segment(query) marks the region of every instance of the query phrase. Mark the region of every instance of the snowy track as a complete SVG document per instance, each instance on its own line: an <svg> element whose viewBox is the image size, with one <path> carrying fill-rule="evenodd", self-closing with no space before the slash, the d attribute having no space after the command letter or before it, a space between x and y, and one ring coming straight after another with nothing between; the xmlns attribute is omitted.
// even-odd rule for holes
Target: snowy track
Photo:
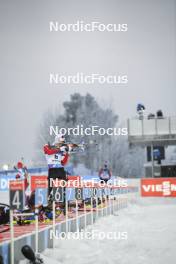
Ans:
<svg viewBox="0 0 176 264"><path fill-rule="evenodd" d="M53 264L57 263L70 264L74 263L87 264L99 263L104 264L152 264L175 264L176 258L175 242L176 240L176 203L175 199L164 198L154 199L141 199L139 203L131 205L126 209L121 210L114 216L109 216L104 218L100 218L93 226L88 228L102 232L127 232L127 239L111 240L90 240L86 239L80 240L58 240L55 250L48 249L43 252L43 256L45 260L45 264ZM26 263L24 260L19 263Z"/></svg>

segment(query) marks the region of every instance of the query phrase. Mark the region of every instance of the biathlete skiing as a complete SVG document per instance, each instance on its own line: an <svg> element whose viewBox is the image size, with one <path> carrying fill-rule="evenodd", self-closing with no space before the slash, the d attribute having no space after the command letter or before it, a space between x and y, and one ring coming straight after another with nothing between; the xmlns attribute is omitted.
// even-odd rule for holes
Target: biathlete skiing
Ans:
<svg viewBox="0 0 176 264"><path fill-rule="evenodd" d="M104 165L99 171L99 175L101 185L102 184L106 184L104 183L108 184L106 183L111 179L112 175L112 173L110 169L108 167L107 161L105 161ZM103 188L102 192L103 190L103 192L105 196L105 191ZM107 199L109 198L107 194Z"/></svg>
<svg viewBox="0 0 176 264"><path fill-rule="evenodd" d="M106 183L110 180L112 175L111 171L108 167L107 162L105 162L103 167L99 170L99 174L100 182L102 183Z"/></svg>

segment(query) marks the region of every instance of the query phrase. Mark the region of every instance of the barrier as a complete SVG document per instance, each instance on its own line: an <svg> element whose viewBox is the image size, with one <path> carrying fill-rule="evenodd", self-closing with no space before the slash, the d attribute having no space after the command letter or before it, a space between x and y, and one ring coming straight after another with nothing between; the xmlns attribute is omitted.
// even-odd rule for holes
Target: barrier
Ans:
<svg viewBox="0 0 176 264"><path fill-rule="evenodd" d="M25 244L29 245L37 252L41 252L47 248L51 248L55 246L55 237L51 238L51 233L55 234L57 232L75 232L80 230L86 228L87 225L92 225L99 217L103 217L112 214L116 211L128 206L128 203L136 191L135 187L131 186L126 187L122 188L120 187L114 188L112 185L109 189L105 188L107 192L104 193L109 195L108 201L105 194L106 206L98 209L98 196L102 202L103 197L101 193L96 192L96 196L91 197L91 210L87 211L84 204L83 212L78 213L78 202L76 199L76 215L72 218L68 218L68 209L66 209L66 217L59 222L57 222L54 214L53 218L53 222L47 225L41 227L36 220L34 227L36 227L35 231L21 236L16 238L12 237L13 244L10 248L10 241L4 242L0 244L0 252L4 257L4 264L11 263L17 264L23 257L19 249ZM12 259L13 250L12 246L14 246L15 252L14 250L15 256L13 261ZM94 197L96 201L96 208L93 208L93 201ZM11 235L14 231L12 226ZM53 204L53 213L55 208ZM110 189L112 190L112 193L110 193ZM92 189L92 186L88 187ZM83 186L83 192L85 189ZM40 242L38 245L38 240ZM11 262L9 261L11 257ZM10 252L11 249L12 255ZM97 187L96 185L93 187ZM12 221L12 215L11 218Z"/></svg>

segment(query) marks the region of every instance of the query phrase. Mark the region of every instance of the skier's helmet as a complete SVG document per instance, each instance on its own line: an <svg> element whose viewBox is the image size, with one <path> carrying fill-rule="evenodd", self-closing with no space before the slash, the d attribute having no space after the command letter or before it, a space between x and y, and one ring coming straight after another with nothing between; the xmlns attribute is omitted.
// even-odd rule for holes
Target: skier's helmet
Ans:
<svg viewBox="0 0 176 264"><path fill-rule="evenodd" d="M17 168L20 169L24 168L23 167L23 164L20 160L17 164Z"/></svg>
<svg viewBox="0 0 176 264"><path fill-rule="evenodd" d="M64 135L60 134L56 136L55 139L54 144L63 143L65 142L65 138Z"/></svg>

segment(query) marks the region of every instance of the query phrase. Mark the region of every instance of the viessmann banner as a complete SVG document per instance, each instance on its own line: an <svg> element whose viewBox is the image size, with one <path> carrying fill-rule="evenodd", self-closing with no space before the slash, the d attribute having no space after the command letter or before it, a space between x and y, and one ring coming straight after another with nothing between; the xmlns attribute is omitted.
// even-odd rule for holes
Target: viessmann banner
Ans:
<svg viewBox="0 0 176 264"><path fill-rule="evenodd" d="M176 178L158 178L156 179L150 178L146 179L141 179L141 196L144 197L176 197Z"/></svg>

